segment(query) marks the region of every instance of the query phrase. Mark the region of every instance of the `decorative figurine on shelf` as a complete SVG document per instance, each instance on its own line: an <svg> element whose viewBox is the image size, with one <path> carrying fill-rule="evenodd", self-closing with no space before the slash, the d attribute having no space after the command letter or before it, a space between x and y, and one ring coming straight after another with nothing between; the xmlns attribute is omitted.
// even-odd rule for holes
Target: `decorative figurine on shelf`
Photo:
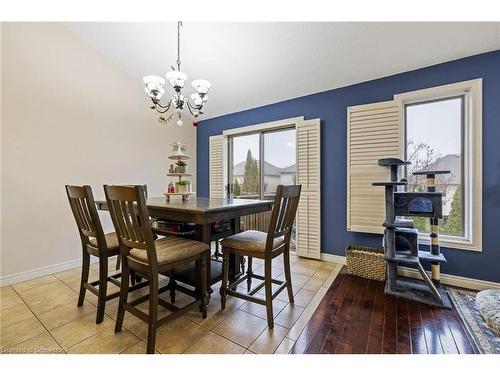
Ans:
<svg viewBox="0 0 500 375"><path fill-rule="evenodd" d="M186 171L186 167L187 163L182 160L177 160L176 165L176 173L185 173Z"/></svg>
<svg viewBox="0 0 500 375"><path fill-rule="evenodd" d="M175 193L175 189L173 184L171 180L168 186L167 192L170 193Z"/></svg>
<svg viewBox="0 0 500 375"><path fill-rule="evenodd" d="M185 150L186 152L187 147L186 145L179 142L175 142L171 144L172 150L174 153L175 151L175 155L184 155Z"/></svg>
<svg viewBox="0 0 500 375"><path fill-rule="evenodd" d="M171 164L169 170L168 174L169 173L175 173L176 171L176 169L175 169L173 164Z"/></svg>

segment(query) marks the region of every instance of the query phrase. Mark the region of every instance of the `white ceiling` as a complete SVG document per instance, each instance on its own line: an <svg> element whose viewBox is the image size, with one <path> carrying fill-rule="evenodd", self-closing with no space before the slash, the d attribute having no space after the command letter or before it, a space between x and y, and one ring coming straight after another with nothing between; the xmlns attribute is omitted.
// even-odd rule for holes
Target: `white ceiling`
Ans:
<svg viewBox="0 0 500 375"><path fill-rule="evenodd" d="M330 89L336 88L500 48L500 23L253 23L194 23L184 22L181 44L182 69L190 79L203 78L210 80L213 84L205 110L205 118L213 117ZM164 75L176 61L176 23L66 23L68 27L104 55L134 76L140 83L143 76L149 74Z"/></svg>

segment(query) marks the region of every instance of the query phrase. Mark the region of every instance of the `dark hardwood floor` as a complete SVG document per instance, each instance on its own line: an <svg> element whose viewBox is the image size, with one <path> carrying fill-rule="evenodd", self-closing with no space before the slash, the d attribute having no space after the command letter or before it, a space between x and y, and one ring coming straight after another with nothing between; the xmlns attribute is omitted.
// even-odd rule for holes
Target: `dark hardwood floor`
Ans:
<svg viewBox="0 0 500 375"><path fill-rule="evenodd" d="M384 294L384 283L347 275L345 266L328 291L292 350L292 353L338 353L375 354L402 353L409 354L476 353L475 348L468 338L457 311L441 309L398 298Z"/></svg>

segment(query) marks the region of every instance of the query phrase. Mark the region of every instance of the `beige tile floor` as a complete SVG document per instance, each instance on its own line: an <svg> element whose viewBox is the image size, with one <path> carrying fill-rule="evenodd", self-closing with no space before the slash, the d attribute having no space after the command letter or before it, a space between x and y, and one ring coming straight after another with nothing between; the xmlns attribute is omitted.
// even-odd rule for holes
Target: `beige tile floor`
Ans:
<svg viewBox="0 0 500 375"><path fill-rule="evenodd" d="M117 299L107 302L105 320L99 325L95 324L97 298L87 291L85 306L76 307L80 276L80 267L56 274L1 288L0 307L0 353L122 353L126 354L146 353L147 327L145 323L130 315L126 315L123 331L115 335L114 328L117 307ZM267 328L265 306L229 297L225 311L220 310L219 285L214 286L214 293L208 308L208 319L202 319L198 309L194 308L183 316L160 328L157 333L156 347L157 353L229 353L240 354L267 353L286 354L290 351L317 306L340 270L342 265L300 258L291 256L293 289L295 297L295 305L289 304L286 289L274 300L275 328L271 330ZM274 277L283 279L283 263L278 257L273 264ZM189 302L190 298L178 292L176 304L180 306ZM255 259L254 272L262 274L262 262ZM98 265L91 265L91 280L98 277ZM109 293L118 289L114 285L108 284ZM138 307L147 312L147 301ZM160 316L170 313L160 307ZM148 292L144 290L133 292L137 294ZM161 297L168 298L168 293Z"/></svg>

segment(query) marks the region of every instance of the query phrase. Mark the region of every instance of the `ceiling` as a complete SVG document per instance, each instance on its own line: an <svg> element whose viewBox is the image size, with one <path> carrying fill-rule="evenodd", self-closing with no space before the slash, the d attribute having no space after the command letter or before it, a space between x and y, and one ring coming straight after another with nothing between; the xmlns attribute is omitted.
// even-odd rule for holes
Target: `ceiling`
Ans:
<svg viewBox="0 0 500 375"><path fill-rule="evenodd" d="M217 116L390 75L500 48L500 23L369 23L363 22L297 23L195 23L184 22L181 38L181 51L182 69L190 79L204 78L213 82L203 118ZM130 73L141 84L142 77L149 74L164 75L176 61L176 23L66 23L67 27L115 63Z"/></svg>

